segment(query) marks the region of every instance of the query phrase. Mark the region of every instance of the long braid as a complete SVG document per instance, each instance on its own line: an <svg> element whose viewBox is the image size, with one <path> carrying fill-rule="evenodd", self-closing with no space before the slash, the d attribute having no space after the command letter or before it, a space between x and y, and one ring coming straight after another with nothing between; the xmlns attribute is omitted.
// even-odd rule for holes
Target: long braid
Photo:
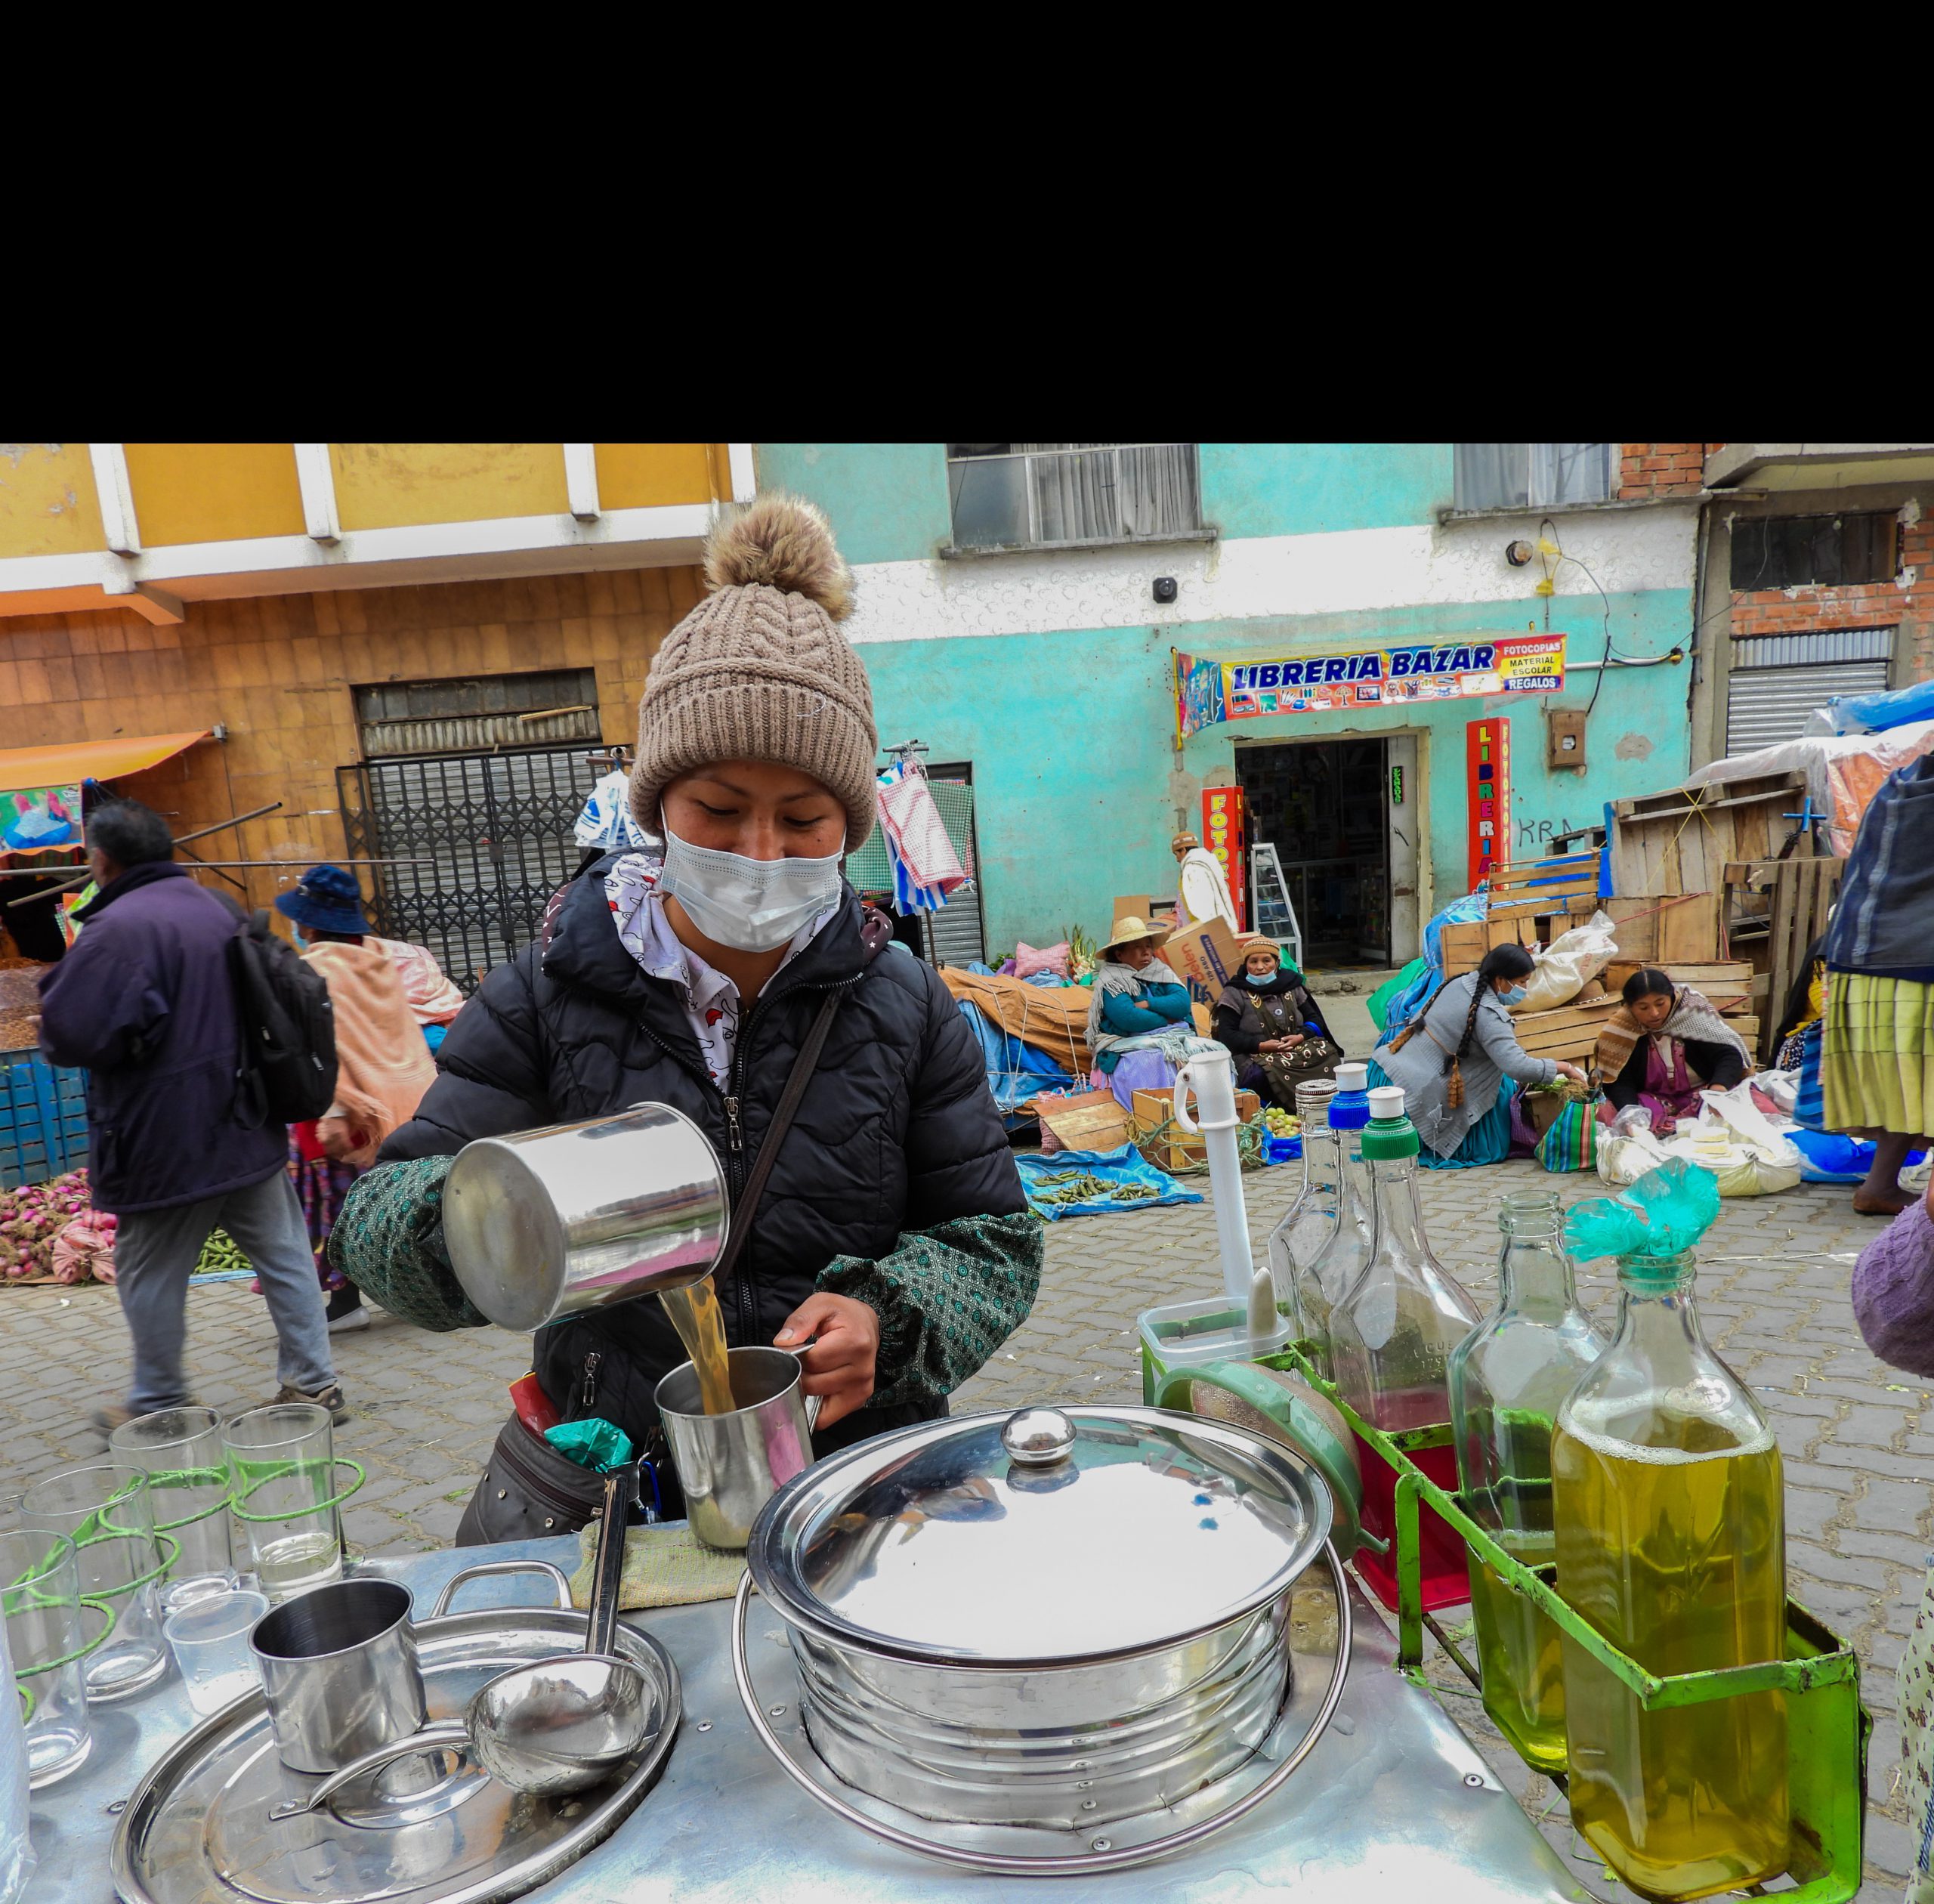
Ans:
<svg viewBox="0 0 1934 1904"><path fill-rule="evenodd" d="M1460 1062L1469 1052L1475 1036L1475 1023L1481 1002L1497 978L1519 977L1532 968L1534 963L1522 947L1512 944L1495 947L1486 954L1474 976L1470 1003L1461 1037L1446 1059L1443 1070L1449 1080L1446 1096L1447 1105L1454 1110L1463 1105L1465 1088Z"/></svg>

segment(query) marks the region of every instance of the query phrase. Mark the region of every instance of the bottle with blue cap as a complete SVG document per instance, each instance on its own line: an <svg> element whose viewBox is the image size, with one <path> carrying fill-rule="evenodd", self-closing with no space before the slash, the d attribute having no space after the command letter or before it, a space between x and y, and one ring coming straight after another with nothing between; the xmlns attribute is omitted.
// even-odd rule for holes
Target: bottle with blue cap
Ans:
<svg viewBox="0 0 1934 1904"><path fill-rule="evenodd" d="M1336 1139L1337 1182L1333 1219L1324 1238L1308 1258L1293 1266L1292 1292L1296 1334L1310 1346L1310 1357L1321 1376L1334 1380L1330 1326L1333 1309L1370 1260L1374 1244L1374 1216L1370 1180L1362 1151L1362 1133L1370 1121L1367 1065L1346 1062L1335 1067L1335 1090L1327 1100L1327 1124Z"/></svg>
<svg viewBox="0 0 1934 1904"><path fill-rule="evenodd" d="M1432 1253L1425 1233L1417 1187L1418 1136L1404 1110L1404 1093L1398 1086L1384 1086L1367 1092L1369 1118L1361 1137L1362 1154L1370 1173L1374 1205L1374 1243L1370 1260L1330 1315L1330 1339L1336 1381L1345 1401L1370 1424L1389 1434L1450 1422L1447 1369L1450 1355L1481 1322L1481 1312L1472 1297ZM1420 1514L1422 1599L1426 1609L1463 1603L1469 1595L1463 1538L1427 1506ZM1395 1533L1395 1473L1379 1456L1365 1450L1363 1527L1388 1538ZM1395 1547L1386 1555L1359 1553L1358 1569L1387 1606L1397 1605ZM1447 1445L1417 1450L1411 1457L1429 1479L1452 1492L1457 1486L1455 1449Z"/></svg>

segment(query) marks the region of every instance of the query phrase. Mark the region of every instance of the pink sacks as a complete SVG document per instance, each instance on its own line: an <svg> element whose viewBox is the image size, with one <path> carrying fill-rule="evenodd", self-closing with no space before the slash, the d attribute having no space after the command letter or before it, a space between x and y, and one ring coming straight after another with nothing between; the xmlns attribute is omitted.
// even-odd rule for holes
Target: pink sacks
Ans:
<svg viewBox="0 0 1934 1904"><path fill-rule="evenodd" d="M51 1279L55 1282L72 1284L92 1279L107 1284L115 1281L113 1252L117 1219L113 1215L91 1210L70 1221L54 1238Z"/></svg>
<svg viewBox="0 0 1934 1904"><path fill-rule="evenodd" d="M1064 979L1068 976L1069 945L1065 940L1047 948L1033 948L1024 942L1018 943L1013 961L1013 977L1024 980L1038 973L1047 972Z"/></svg>

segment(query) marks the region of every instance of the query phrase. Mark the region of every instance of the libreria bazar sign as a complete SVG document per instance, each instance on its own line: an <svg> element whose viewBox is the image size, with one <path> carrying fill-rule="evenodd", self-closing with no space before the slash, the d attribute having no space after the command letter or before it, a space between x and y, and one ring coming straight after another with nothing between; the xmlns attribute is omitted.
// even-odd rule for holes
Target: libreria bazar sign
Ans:
<svg viewBox="0 0 1934 1904"><path fill-rule="evenodd" d="M1563 691L1566 637L1562 633L1466 636L1450 642L1232 662L1175 653L1177 729L1182 738L1224 722L1270 716L1324 712L1512 694L1549 694Z"/></svg>

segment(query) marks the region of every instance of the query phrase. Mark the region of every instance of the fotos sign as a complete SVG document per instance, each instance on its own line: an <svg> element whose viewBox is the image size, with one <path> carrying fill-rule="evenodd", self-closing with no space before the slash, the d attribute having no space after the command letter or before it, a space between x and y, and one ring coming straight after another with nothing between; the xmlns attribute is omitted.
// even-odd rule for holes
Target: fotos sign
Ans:
<svg viewBox="0 0 1934 1904"><path fill-rule="evenodd" d="M1222 722L1270 716L1348 710L1509 694L1542 694L1562 692L1565 685L1565 635L1529 633L1521 635L1469 636L1450 642L1240 662L1224 662L1177 653L1175 657L1178 734L1182 738Z"/></svg>

